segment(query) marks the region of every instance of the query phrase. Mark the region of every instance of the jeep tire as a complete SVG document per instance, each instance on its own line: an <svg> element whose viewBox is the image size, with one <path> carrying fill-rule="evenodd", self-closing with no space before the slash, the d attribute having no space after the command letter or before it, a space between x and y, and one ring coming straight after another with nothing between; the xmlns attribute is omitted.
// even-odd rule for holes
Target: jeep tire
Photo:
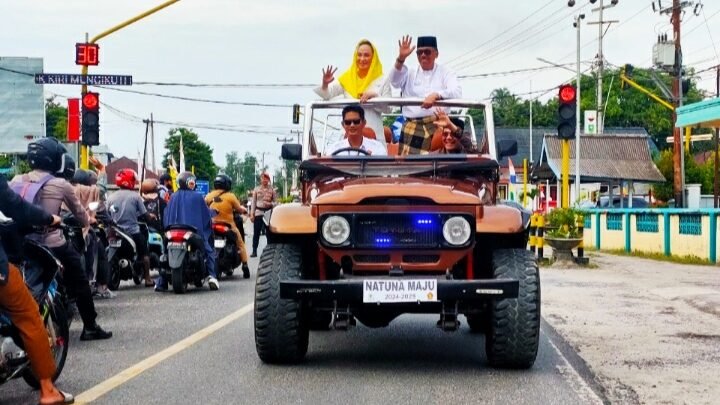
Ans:
<svg viewBox="0 0 720 405"><path fill-rule="evenodd" d="M302 360L307 352L309 335L308 322L303 313L303 306L300 301L280 298L280 280L300 279L302 267L302 252L299 246L291 244L274 244L270 243L264 248L259 263L255 291L254 327L255 333L256 350L261 360L267 363L296 363Z"/></svg>
<svg viewBox="0 0 720 405"><path fill-rule="evenodd" d="M519 369L531 368L536 358L538 349L540 328L540 283L537 262L530 251L522 249L502 249L493 252L493 273L494 279L515 279L519 281L518 298L497 300L492 302L488 319L489 323L485 340L487 357L490 364L495 367Z"/></svg>

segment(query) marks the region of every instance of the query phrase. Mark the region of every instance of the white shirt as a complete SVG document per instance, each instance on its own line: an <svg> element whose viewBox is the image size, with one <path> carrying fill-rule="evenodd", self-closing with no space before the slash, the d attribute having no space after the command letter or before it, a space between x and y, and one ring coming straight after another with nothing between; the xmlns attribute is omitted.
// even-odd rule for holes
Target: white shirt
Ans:
<svg viewBox="0 0 720 405"><path fill-rule="evenodd" d="M383 156L387 155L387 151L385 145L378 141L363 136L363 142L359 149L368 150L372 156ZM330 156L334 152L341 149L352 147L346 138L339 141L327 148L325 155ZM362 152L352 151L347 151L339 154L345 156L349 155L352 156L356 155L361 156L365 156Z"/></svg>
<svg viewBox="0 0 720 405"><path fill-rule="evenodd" d="M381 114L389 112L379 108L371 108L363 107L365 111L366 126L371 128L375 132L376 138L385 146L385 140L383 126L383 122ZM320 96L323 100L329 100L341 96L348 99L353 98L342 86L337 80L328 85L327 89L323 90L321 85L314 89L315 93ZM385 76L381 76L375 80L368 86L367 91L372 91L377 93L379 97L392 97L390 84Z"/></svg>
<svg viewBox="0 0 720 405"><path fill-rule="evenodd" d="M401 89L403 97L415 97L424 98L435 91L444 99L462 98L462 90L458 81L456 74L449 69L435 62L433 70L425 71L419 66L410 72L404 64L400 71L393 67L389 76L390 81L393 87ZM403 108L403 115L408 118L420 118L432 115L436 112L434 108L424 109L420 106L408 106Z"/></svg>

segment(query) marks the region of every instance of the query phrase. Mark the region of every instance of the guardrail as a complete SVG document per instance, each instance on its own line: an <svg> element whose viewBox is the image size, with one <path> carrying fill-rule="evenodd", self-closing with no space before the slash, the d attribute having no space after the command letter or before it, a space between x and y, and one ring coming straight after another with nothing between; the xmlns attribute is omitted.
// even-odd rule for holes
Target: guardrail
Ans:
<svg viewBox="0 0 720 405"><path fill-rule="evenodd" d="M584 247L592 246L599 250L610 250L623 249L627 252L637 251L663 254L667 256L695 256L715 264L720 253L720 247L717 240L720 209L617 209L609 210L593 209L584 211Z"/></svg>

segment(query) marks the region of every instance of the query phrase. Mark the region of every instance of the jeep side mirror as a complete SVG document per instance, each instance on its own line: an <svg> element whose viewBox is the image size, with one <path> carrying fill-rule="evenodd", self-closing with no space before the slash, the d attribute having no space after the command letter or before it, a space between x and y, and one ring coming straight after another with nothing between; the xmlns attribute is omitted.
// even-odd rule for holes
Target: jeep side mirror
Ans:
<svg viewBox="0 0 720 405"><path fill-rule="evenodd" d="M283 144L281 148L281 157L286 160L299 161L302 159L302 144L293 144L287 143L289 144Z"/></svg>
<svg viewBox="0 0 720 405"><path fill-rule="evenodd" d="M505 157L512 156L516 155L518 146L517 141L513 140L502 140L497 142L496 147L497 152L498 156L497 159L500 160Z"/></svg>

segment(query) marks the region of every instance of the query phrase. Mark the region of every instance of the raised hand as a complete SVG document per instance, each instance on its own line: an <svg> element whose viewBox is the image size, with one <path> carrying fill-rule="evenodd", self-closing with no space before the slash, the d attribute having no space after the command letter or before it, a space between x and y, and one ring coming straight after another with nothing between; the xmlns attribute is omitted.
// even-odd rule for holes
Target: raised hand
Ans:
<svg viewBox="0 0 720 405"><path fill-rule="evenodd" d="M433 123L434 125L442 127L450 126L451 124L450 118L444 110L440 108L436 108L435 114L436 118L436 119Z"/></svg>
<svg viewBox="0 0 720 405"><path fill-rule="evenodd" d="M406 58L412 54L416 48L412 43L412 39L409 35L405 35L402 39L398 41L399 49L398 60L404 62Z"/></svg>
<svg viewBox="0 0 720 405"><path fill-rule="evenodd" d="M332 66L333 65L328 65L327 68L323 69L322 87L325 88L332 82L335 80L334 75L337 70L337 68Z"/></svg>

